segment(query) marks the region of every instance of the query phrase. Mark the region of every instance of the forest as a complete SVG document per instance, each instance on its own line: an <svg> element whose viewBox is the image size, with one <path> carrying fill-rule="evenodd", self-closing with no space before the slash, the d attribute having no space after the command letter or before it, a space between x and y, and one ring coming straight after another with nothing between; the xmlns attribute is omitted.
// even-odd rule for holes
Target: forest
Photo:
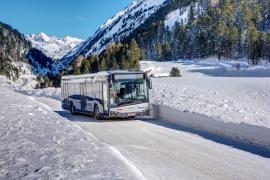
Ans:
<svg viewBox="0 0 270 180"><path fill-rule="evenodd" d="M135 38L145 55L146 59L151 60L163 61L183 59L190 59L195 58L202 59L215 56L219 58L234 59L239 59L244 58L248 59L251 64L256 65L262 60L270 60L270 33L269 29L270 15L270 0L221 0L217 1L209 0L172 0L166 7L159 10L156 15L148 19L146 23L141 27L135 30L130 37L126 38L125 41L129 41L131 38ZM187 23L180 22L176 22L171 30L165 26L165 21L166 17L169 13L178 9L182 12L188 8Z"/></svg>

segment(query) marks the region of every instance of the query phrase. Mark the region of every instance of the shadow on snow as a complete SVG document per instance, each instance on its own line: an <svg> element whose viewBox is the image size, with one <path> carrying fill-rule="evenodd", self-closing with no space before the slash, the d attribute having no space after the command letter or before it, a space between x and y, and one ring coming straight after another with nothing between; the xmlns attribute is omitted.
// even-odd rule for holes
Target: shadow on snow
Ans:
<svg viewBox="0 0 270 180"><path fill-rule="evenodd" d="M270 158L270 149L262 147L248 143L243 142L216 134L207 132L203 130L200 130L195 128L189 127L172 122L164 120L151 118L147 117L140 117L130 120L132 119L119 119L99 120L95 120L92 116L79 114L72 115L70 112L66 111L56 111L59 115L71 121L76 122L82 122L89 123L93 122L108 123L117 123L121 121L131 121L138 120L142 121L146 123L150 123L155 125L164 127L180 131L182 131L198 135L206 139L235 148L241 150L257 155L262 156L260 157Z"/></svg>

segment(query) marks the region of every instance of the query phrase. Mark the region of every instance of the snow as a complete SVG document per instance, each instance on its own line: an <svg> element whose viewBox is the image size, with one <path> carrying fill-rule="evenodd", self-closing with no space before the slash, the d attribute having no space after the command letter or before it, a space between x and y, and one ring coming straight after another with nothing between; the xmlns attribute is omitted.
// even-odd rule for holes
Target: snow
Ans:
<svg viewBox="0 0 270 180"><path fill-rule="evenodd" d="M171 67L177 67L180 69L182 77L180 78L167 78L153 79L153 89L151 93L151 100L153 104L174 108L182 112L189 112L203 115L225 123L246 124L270 128L270 111L269 107L270 101L270 65L263 65L255 67L249 66L246 62L226 61L215 61L211 60L199 61L163 62L141 62L142 69L146 71L153 70L148 73L153 75L154 77L163 74L169 74ZM235 64L240 64L240 68L238 71Z"/></svg>
<svg viewBox="0 0 270 180"><path fill-rule="evenodd" d="M72 115L66 111L60 111L61 116L75 123L85 131L91 133L96 137L113 147L113 151L116 150L121 153L121 156L128 160L128 164L132 162L131 166L135 168L134 171L139 171L140 179L180 179L208 179L269 179L270 162L269 159L247 151L239 149L232 144L227 145L220 142L218 143L208 137L203 137L197 134L175 129L175 125L171 128L165 123L156 119L155 120L139 118L132 120L112 120L96 121L88 116L78 115ZM44 102L52 108L60 103L49 98L43 99L37 98L39 101ZM270 155L268 150L268 157Z"/></svg>
<svg viewBox="0 0 270 180"><path fill-rule="evenodd" d="M190 5L179 9L177 9L169 13L166 17L164 23L165 27L166 27L170 30L172 30L176 23L179 23L181 25L186 25L188 22L188 17L190 10ZM197 18L203 13L203 9L200 7L198 2L197 1L194 5L194 14L195 18Z"/></svg>
<svg viewBox="0 0 270 180"><path fill-rule="evenodd" d="M65 55L72 49L76 46L80 44L83 40L76 38L68 36L66 36L62 39L60 39L54 36L51 36L51 37L42 32L41 33L36 35L34 34L28 35L26 36L29 41L31 42L34 47L40 50L49 57L53 58L54 59L59 59L61 58Z"/></svg>
<svg viewBox="0 0 270 180"><path fill-rule="evenodd" d="M96 138L90 133L84 131L76 125L57 114L51 106L38 102L35 98L17 93L9 89L12 82L8 80L4 77L0 75L0 94L1 98L0 105L0 173L0 179L95 179L140 179L136 171L126 162L122 159L121 154L114 152L109 145L105 144Z"/></svg>
<svg viewBox="0 0 270 180"><path fill-rule="evenodd" d="M184 112L194 113L207 116L221 122L239 124L243 123L245 124L270 128L270 111L269 107L270 101L270 64L264 64L256 66L250 66L246 61L230 61L224 60L220 61L213 59L199 61L193 60L188 61L168 62L141 61L141 69L147 72L153 77L163 77L161 78L153 78L153 89L150 94L150 99L153 104L170 107L178 110ZM60 88L34 89L31 88L21 89L17 87L17 90L23 91L24 94L42 97L51 97L60 101L61 92ZM182 77L178 78L169 78L170 71L172 67L179 67Z"/></svg>
<svg viewBox="0 0 270 180"><path fill-rule="evenodd" d="M171 31L172 29L176 23L178 23L182 25L186 25L188 22L188 16L190 9L189 11L190 6L187 6L187 7L179 9L176 10L171 12L167 15L164 23L165 25L165 27L168 27Z"/></svg>
<svg viewBox="0 0 270 180"><path fill-rule="evenodd" d="M0 102L0 120L0 178L8 178L19 179L24 177L32 179L56 178L85 179L130 179L134 178L141 179L198 179L269 179L270 162L268 158L259 155L250 150L244 150L233 144L226 145L221 142L217 143L215 138L203 137L195 133L177 130L176 126L171 127L164 121L139 118L131 121L96 121L88 116L72 115L68 112L61 109L60 96L60 89L51 88L35 90L24 86L32 83L23 81L21 88L18 83L17 87L10 81L6 83L0 83L0 94L3 98ZM180 121L207 132L214 132L220 135L229 135L245 141L247 137L253 143L265 146L269 157L269 131L270 123L269 119L270 87L270 66L266 63L254 67L243 61L219 61L212 59L199 61L195 60L171 62L163 62L141 61L141 69L153 76L163 78L153 78L153 89L150 93L151 102L160 108L161 117L169 121ZM171 67L179 67L182 77L176 78L168 77ZM21 92L30 96L19 95L7 89L14 86ZM0 76L0 82L6 81Z"/></svg>
<svg viewBox="0 0 270 180"><path fill-rule="evenodd" d="M220 142L216 144L215 139L209 139L196 134L176 129L175 125L172 128L164 121L139 118L135 120L111 120L97 121L88 116L78 115L73 115L69 112L60 110L60 102L52 99L33 96L33 98L49 106L68 120L72 121L84 131L90 133L110 146L112 151L130 167L139 179L179 179L179 177L186 179L265 179L269 179L269 173L270 163L269 159L245 150L238 149L234 144L225 145ZM178 113L178 117L182 118L187 121L191 120L194 122L199 120L203 121L204 119L195 119L193 114ZM205 123L200 122L198 126ZM172 117L168 115L167 119ZM260 138L267 138L268 136Z"/></svg>
<svg viewBox="0 0 270 180"><path fill-rule="evenodd" d="M98 29L94 36L90 37L80 45L76 47L63 57L63 61L69 62L74 56L94 54L98 54L104 50L110 43L118 41L127 36L135 29L145 22L145 20L157 11L161 7L162 7L166 0L141 0L139 1L135 1L129 6L115 15L115 16L110 19L103 25ZM63 63L66 64L68 63Z"/></svg>

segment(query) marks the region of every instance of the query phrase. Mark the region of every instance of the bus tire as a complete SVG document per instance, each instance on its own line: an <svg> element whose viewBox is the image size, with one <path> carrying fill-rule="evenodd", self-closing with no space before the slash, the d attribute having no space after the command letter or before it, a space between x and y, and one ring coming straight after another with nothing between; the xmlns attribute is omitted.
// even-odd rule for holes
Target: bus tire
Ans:
<svg viewBox="0 0 270 180"><path fill-rule="evenodd" d="M70 104L70 110L71 114L75 114L75 108L72 102Z"/></svg>
<svg viewBox="0 0 270 180"><path fill-rule="evenodd" d="M100 118L99 110L98 105L95 105L94 108L94 118L97 120L101 119Z"/></svg>

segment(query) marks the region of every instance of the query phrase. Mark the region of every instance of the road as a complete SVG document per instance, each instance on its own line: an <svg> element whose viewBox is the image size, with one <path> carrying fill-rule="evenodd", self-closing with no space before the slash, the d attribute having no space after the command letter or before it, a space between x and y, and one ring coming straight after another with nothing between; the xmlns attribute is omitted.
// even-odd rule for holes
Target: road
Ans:
<svg viewBox="0 0 270 180"><path fill-rule="evenodd" d="M143 119L131 120L97 121L88 116L76 115L71 115L69 112L61 110L59 101L43 98L36 98L40 101L47 105L64 118L77 124L84 130L91 133L103 142L108 144L119 150L121 154L141 172L146 179L225 179L270 179L270 159L255 155L245 151L228 146L224 144L215 142L195 134L165 127L155 122L158 120L151 120Z"/></svg>

